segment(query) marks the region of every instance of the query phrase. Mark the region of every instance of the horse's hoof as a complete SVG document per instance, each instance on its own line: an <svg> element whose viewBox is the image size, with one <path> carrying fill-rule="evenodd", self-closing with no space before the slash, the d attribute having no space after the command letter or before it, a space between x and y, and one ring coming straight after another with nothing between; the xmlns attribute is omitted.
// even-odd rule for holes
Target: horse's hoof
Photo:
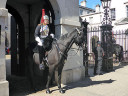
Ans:
<svg viewBox="0 0 128 96"><path fill-rule="evenodd" d="M52 91L48 90L47 89L46 94L50 94L51 92Z"/></svg>
<svg viewBox="0 0 128 96"><path fill-rule="evenodd" d="M62 95L64 92L64 90L59 90L59 91Z"/></svg>

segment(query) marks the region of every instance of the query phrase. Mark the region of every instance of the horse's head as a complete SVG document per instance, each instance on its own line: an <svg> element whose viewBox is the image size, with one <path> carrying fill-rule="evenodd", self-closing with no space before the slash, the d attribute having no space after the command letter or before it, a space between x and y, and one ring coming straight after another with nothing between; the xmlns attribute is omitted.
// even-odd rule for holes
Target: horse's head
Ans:
<svg viewBox="0 0 128 96"><path fill-rule="evenodd" d="M75 41L74 41L77 46L84 48L84 42L85 40L83 30L81 31L80 29L76 28L77 34L75 38Z"/></svg>

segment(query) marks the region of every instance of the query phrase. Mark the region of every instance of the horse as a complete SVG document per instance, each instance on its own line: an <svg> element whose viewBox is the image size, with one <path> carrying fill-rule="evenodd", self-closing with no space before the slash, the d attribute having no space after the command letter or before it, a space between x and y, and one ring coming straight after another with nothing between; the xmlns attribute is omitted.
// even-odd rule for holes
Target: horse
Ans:
<svg viewBox="0 0 128 96"><path fill-rule="evenodd" d="M48 59L48 75L47 80L48 78L46 85L46 93L48 94L52 93L51 92L49 88L49 84L51 80L52 76L56 69L57 72L58 70L58 81L57 83L59 90L60 93L64 93L63 87L62 89L61 86L61 76L63 67L64 67L65 62L66 58L67 60L68 52L71 48L74 43L78 46L83 48L84 46L84 38L85 40L84 36L83 31L80 31L77 27L75 30L64 35L60 37L60 39L53 41L54 42L50 45L52 45L52 49L49 52L47 57ZM32 66L40 64L39 63L39 57L38 53L35 53L32 51L34 47L36 44L34 45L33 43L33 45L28 47L26 51L27 55L26 59L27 59L28 62L26 63L30 66L28 70L29 70L30 74L31 75L29 75L31 79L29 80L33 80L34 76L34 72L35 68L34 70L35 67ZM33 81L30 83L34 86L33 82L35 81Z"/></svg>
<svg viewBox="0 0 128 96"><path fill-rule="evenodd" d="M123 59L123 46L122 46L118 44L113 44L113 54L117 55L116 56L116 61L118 58L119 62L120 63Z"/></svg>

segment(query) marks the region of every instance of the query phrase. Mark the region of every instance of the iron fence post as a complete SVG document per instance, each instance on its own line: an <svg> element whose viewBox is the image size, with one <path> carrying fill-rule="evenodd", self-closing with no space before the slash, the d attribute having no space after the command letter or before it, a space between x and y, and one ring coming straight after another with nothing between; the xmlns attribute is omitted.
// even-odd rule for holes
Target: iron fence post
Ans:
<svg viewBox="0 0 128 96"><path fill-rule="evenodd" d="M111 0L101 0L102 5L104 10L104 15L102 23L101 21L102 25L101 27L100 25L102 34L101 37L102 35L102 46L104 50L104 55L103 59L102 68L103 71L108 71L106 72L114 70L113 69L113 49L112 45L113 47L112 36L112 28L113 28L111 19L109 15L111 14L109 14L110 12L110 8Z"/></svg>
<svg viewBox="0 0 128 96"><path fill-rule="evenodd" d="M85 67L85 76L88 76L88 51L87 38L87 27L89 23L85 21L82 22L83 27L84 37L84 46L85 44L84 48L85 47L83 51L83 64Z"/></svg>
<svg viewBox="0 0 128 96"><path fill-rule="evenodd" d="M108 72L113 70L113 51L112 47L113 49L112 45L113 47L112 36L112 30L113 26L111 25L102 25L101 28L102 36L101 34L102 38L102 46L104 50L104 54L102 66L102 70Z"/></svg>

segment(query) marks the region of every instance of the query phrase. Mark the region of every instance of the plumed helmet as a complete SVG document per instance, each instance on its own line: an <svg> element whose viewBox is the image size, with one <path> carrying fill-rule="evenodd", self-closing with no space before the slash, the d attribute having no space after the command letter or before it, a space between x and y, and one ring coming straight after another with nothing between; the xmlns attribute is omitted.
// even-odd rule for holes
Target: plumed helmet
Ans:
<svg viewBox="0 0 128 96"><path fill-rule="evenodd" d="M45 19L43 20L48 19L49 21L49 17L46 15L42 17Z"/></svg>
<svg viewBox="0 0 128 96"><path fill-rule="evenodd" d="M101 45L101 41L99 41L96 43Z"/></svg>

